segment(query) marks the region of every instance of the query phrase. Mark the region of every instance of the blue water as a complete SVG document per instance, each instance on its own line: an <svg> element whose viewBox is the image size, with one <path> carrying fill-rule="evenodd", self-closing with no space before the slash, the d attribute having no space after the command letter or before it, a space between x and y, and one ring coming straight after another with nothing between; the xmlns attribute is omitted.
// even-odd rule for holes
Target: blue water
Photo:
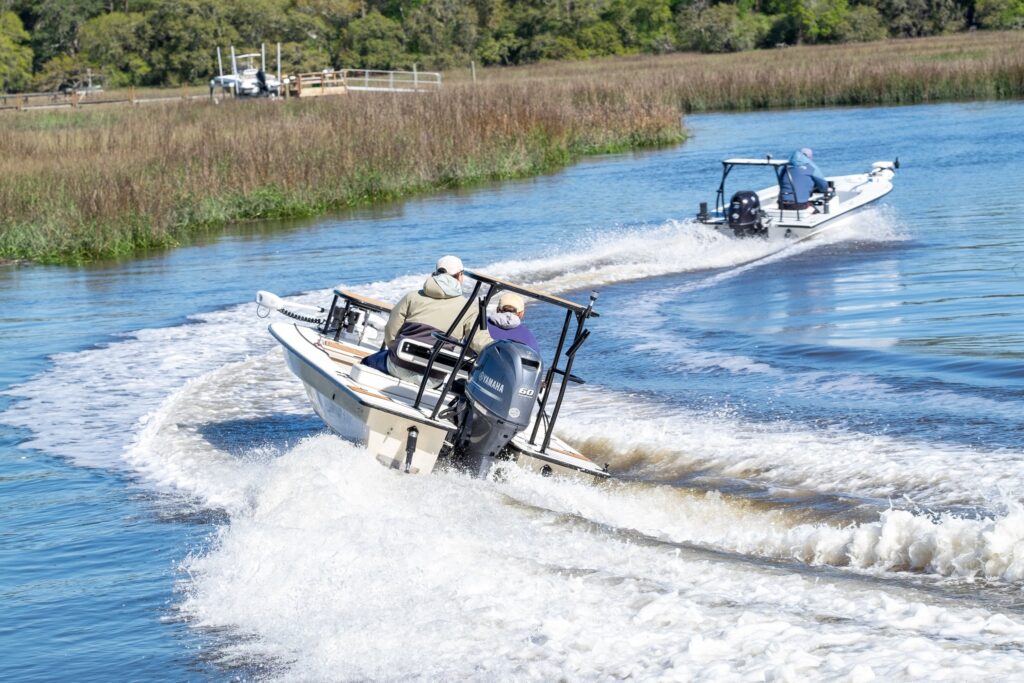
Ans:
<svg viewBox="0 0 1024 683"><path fill-rule="evenodd" d="M591 288L599 289L601 317L576 370L609 396L633 396L643 409L588 395L614 415L635 410L628 433L601 435L645 450L666 428L706 415L717 420L708 430L744 441L760 434L767 446L744 455L750 466L723 463L682 426L675 448L696 454L666 467L661 450L638 462L621 460L619 471L633 480L674 481L700 476L758 486L798 487L813 496L842 495L879 501L906 495L930 511L968 509L973 516L999 516L1019 497L1024 436L1024 334L1019 315L1024 279L1017 196L1024 187L1024 104L1004 103L694 116L686 119L692 138L679 148L590 159L552 176L449 193L313 221L240 228L189 247L128 261L76 268L29 266L0 267L0 389L0 476L5 504L0 511L0 677L13 680L208 679L272 675L283 671L274 656L226 659L223 648L253 634L199 623L180 607L189 591L189 561L211 552L235 511L198 485L207 453L195 452L196 469L130 455L153 414L199 436L212 452L243 464L262 448L279 453L322 428L296 397L262 404L271 381L232 406L203 409L165 407L187 382L228 367L230 339L209 332L221 315L235 325L237 308L261 288L292 295L343 283L391 292L404 277L427 273L435 256L456 251L472 268L489 266L582 300ZM808 144L826 175L863 172L872 161L901 157L895 190L859 232L818 241L745 265L772 250L705 237L686 221L716 188L721 158L785 152ZM254 319L238 354L255 359L273 348ZM558 321L538 308L528 320L540 337L550 340ZM862 465L874 452L849 445L868 442L887 456L884 474ZM235 377L215 391L242 390ZM768 184L751 176L750 190Z"/></svg>

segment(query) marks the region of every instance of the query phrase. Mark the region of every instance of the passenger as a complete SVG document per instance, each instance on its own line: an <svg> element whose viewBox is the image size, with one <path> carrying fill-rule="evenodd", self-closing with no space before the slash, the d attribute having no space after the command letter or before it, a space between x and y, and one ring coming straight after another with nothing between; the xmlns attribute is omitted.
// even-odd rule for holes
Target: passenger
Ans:
<svg viewBox="0 0 1024 683"><path fill-rule="evenodd" d="M488 331L492 340L510 340L522 343L531 348L540 355L539 344L531 331L523 322L525 315L525 301L521 296L513 292L505 292L498 297L496 311L488 316Z"/></svg>
<svg viewBox="0 0 1024 683"><path fill-rule="evenodd" d="M810 197L813 191L824 193L828 190L828 183L812 160L813 154L811 148L803 148L793 153L786 166L780 170L780 184L779 205L781 209L806 209L810 207Z"/></svg>
<svg viewBox="0 0 1024 683"><path fill-rule="evenodd" d="M422 289L408 293L392 308L385 330L384 344L387 350L385 367L388 373L403 380L419 383L423 375L423 368L398 358L397 351L403 339L416 339L432 346L436 342L431 333L435 331L446 332L459 315L466 302L462 289L464 270L461 260L455 256L447 255L438 260L433 274L425 280ZM478 312L472 305L451 332L453 336L461 340L466 337L476 320ZM476 354L492 341L487 332L477 329L470 350ZM381 369L379 365L367 358L366 364Z"/></svg>

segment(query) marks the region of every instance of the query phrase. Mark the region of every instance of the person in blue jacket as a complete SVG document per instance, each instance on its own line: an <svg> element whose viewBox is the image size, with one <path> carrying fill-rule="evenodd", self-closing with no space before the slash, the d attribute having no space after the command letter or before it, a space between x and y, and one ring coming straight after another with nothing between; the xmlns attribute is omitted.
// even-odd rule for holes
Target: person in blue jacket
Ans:
<svg viewBox="0 0 1024 683"><path fill-rule="evenodd" d="M539 344L531 331L523 322L525 315L525 301L521 296L513 292L504 292L498 297L496 311L488 315L487 325L490 338L496 341L504 339L523 343L531 348L540 355Z"/></svg>
<svg viewBox="0 0 1024 683"><path fill-rule="evenodd" d="M806 209L810 207L810 197L813 191L824 193L828 190L828 183L812 160L813 152L810 148L802 148L793 153L786 166L780 170L780 183L779 206L783 209Z"/></svg>

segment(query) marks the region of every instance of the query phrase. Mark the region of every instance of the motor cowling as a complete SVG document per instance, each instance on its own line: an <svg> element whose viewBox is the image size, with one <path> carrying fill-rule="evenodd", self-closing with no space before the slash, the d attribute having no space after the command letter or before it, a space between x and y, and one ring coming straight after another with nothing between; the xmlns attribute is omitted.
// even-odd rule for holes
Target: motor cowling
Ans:
<svg viewBox="0 0 1024 683"><path fill-rule="evenodd" d="M727 217L728 225L737 232L749 233L763 231L762 219L764 215L758 195L752 191L738 191L732 197L728 208Z"/></svg>
<svg viewBox="0 0 1024 683"><path fill-rule="evenodd" d="M475 474L484 474L489 467L491 459L499 457L513 437L528 425L541 381L542 365L540 357L530 347L514 341L502 340L489 345L482 351L466 384L457 419L459 427L455 436L453 459L457 465Z"/></svg>

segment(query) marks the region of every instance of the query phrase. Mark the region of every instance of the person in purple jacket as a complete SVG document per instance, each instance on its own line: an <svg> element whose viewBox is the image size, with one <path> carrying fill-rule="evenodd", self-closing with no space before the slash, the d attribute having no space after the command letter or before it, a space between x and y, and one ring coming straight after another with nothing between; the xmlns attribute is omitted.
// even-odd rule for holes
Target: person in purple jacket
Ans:
<svg viewBox="0 0 1024 683"><path fill-rule="evenodd" d="M504 292L498 297L496 311L488 315L488 331L492 340L510 340L522 343L531 348L540 355L539 344L531 331L523 322L525 314L525 301L521 296L513 292Z"/></svg>

